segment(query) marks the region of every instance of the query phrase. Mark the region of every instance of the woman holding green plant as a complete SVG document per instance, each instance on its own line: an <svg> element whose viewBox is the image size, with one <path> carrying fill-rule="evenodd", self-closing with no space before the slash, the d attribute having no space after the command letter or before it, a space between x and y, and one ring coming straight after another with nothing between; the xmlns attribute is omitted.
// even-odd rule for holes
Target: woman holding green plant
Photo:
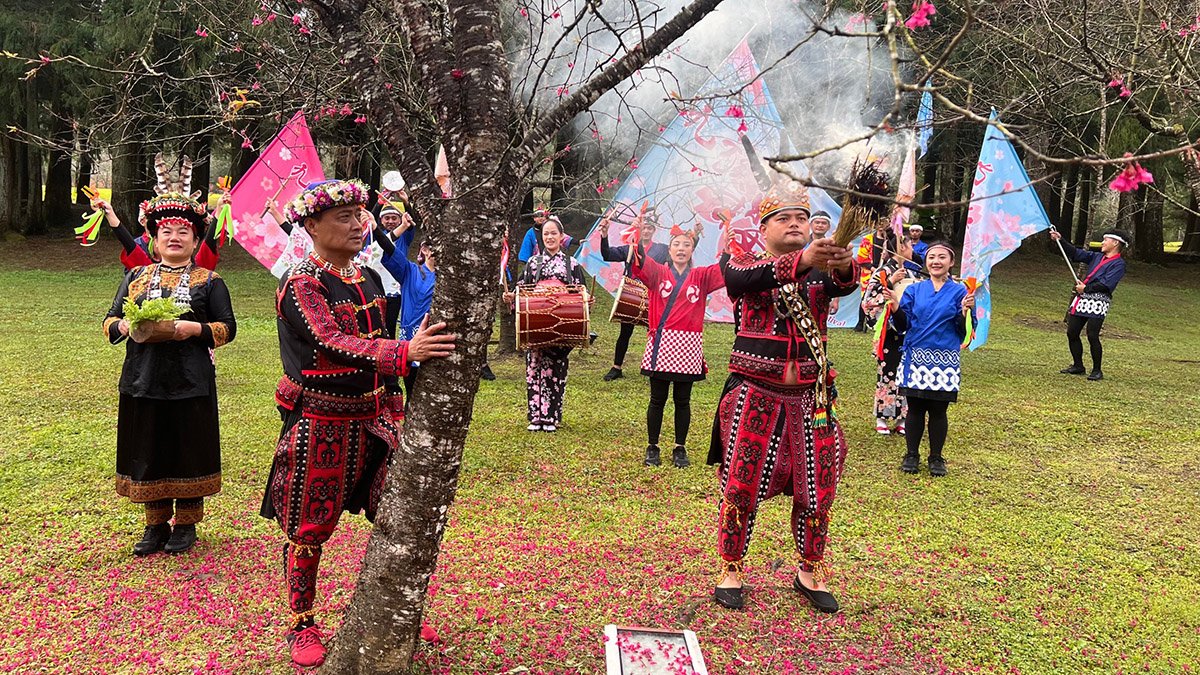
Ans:
<svg viewBox="0 0 1200 675"><path fill-rule="evenodd" d="M187 175L170 188L164 163L159 162L158 195L149 201L146 211L146 229L155 240L162 261L127 272L104 322L105 334L113 344L128 340L119 386L116 480L117 493L145 506L146 524L143 536L132 549L139 557L164 549L169 553L183 553L196 542L196 524L203 519L204 498L218 493L221 485L218 414L213 349L233 341L236 325L227 286L216 273L195 265L192 259L205 233L205 207L190 194Z"/></svg>

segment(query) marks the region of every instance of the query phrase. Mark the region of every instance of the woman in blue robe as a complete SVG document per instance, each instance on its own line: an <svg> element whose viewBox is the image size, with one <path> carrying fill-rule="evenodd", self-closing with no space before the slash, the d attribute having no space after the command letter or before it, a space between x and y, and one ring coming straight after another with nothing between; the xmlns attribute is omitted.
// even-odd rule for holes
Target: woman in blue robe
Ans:
<svg viewBox="0 0 1200 675"><path fill-rule="evenodd" d="M917 473L919 469L919 451L928 418L930 452L927 465L932 476L944 476L947 472L942 453L948 431L947 409L950 403L956 401L961 379L960 351L968 334L968 318L975 304L974 294L968 292L967 286L950 278L950 270L955 260L955 253L947 243L931 243L925 255L925 266L931 278L910 285L898 294L893 289L887 291L892 307L891 319L894 330L906 333L897 377L900 389L908 404L905 422L907 451L900 468L906 473Z"/></svg>

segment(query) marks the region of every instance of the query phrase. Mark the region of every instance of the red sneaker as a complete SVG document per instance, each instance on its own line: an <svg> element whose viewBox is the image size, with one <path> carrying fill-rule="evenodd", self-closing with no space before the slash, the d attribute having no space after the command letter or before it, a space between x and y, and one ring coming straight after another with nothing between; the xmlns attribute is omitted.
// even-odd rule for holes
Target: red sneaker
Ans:
<svg viewBox="0 0 1200 675"><path fill-rule="evenodd" d="M314 625L300 630L289 631L286 639L289 644L292 662L297 666L309 668L322 665L326 656L326 649L321 640L324 636L318 627Z"/></svg>

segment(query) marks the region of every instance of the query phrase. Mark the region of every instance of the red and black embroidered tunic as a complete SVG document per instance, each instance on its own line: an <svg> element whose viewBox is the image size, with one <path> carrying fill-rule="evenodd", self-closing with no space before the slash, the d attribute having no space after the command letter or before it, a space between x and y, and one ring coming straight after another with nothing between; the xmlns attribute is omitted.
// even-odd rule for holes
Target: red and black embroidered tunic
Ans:
<svg viewBox="0 0 1200 675"><path fill-rule="evenodd" d="M360 419L376 417L388 406L397 419L403 408L398 378L408 373L408 342L386 339L386 299L379 276L374 270L355 267L353 275L345 277L326 269L311 255L300 263L281 281L277 295L277 322L284 373L276 392L276 403L290 411L301 409L306 417L337 419Z"/></svg>
<svg viewBox="0 0 1200 675"><path fill-rule="evenodd" d="M765 253L740 255L722 262L727 292L734 303L735 339L729 366L730 372L760 381L777 384L784 384L789 363L793 364L798 384L814 384L820 369L802 331L791 316L779 288L796 282L803 288L805 298L824 342L831 298L852 294L857 286L858 266L854 266L844 277L801 265L801 250L776 257Z"/></svg>

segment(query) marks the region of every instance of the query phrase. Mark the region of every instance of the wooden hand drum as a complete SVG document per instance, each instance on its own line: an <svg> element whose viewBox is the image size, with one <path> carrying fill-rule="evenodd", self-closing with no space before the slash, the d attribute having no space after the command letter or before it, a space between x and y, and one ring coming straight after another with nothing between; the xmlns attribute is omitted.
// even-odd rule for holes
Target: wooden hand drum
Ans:
<svg viewBox="0 0 1200 675"><path fill-rule="evenodd" d="M590 311L586 287L579 285L519 285L516 290L517 349L537 349L556 346L569 347L581 347L588 344Z"/></svg>
<svg viewBox="0 0 1200 675"><path fill-rule="evenodd" d="M642 282L627 276L622 278L610 314L610 322L623 323L629 323L645 327L649 326L648 313L648 289Z"/></svg>

